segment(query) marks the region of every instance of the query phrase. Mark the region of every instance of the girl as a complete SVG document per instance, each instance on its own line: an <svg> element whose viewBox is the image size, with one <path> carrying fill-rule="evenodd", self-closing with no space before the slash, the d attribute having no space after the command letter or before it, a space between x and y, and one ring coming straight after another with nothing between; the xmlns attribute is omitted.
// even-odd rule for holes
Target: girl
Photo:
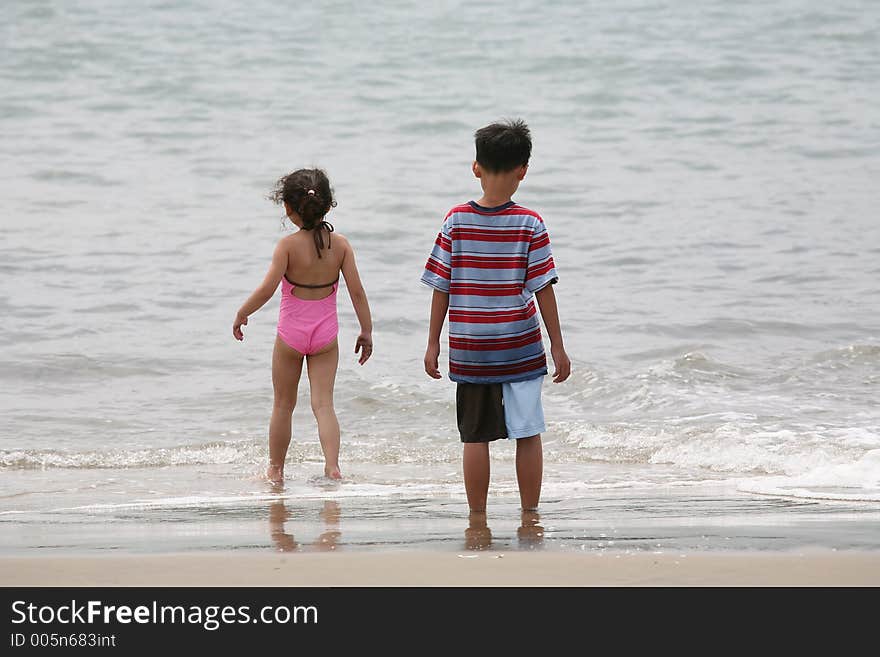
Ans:
<svg viewBox="0 0 880 657"><path fill-rule="evenodd" d="M319 437L325 460L325 477L341 479L338 460L340 440L340 431L333 404L333 392L338 360L338 327L336 303L339 274L343 275L361 330L354 349L362 366L372 354L371 317L367 297L360 279L352 247L341 233L330 236L334 229L325 219L327 212L335 206L329 181L324 171L317 169L300 169L280 179L270 197L275 202L283 205L287 216L300 230L281 239L275 249L269 269L263 281L238 310L233 326L233 336L243 341L242 325L248 324L248 316L258 310L272 297L280 281L282 289L277 335L274 347L272 366L274 402L269 431L269 463L266 476L273 483L282 483L284 463L291 437L291 417L295 406L303 361L307 362L312 407L318 426Z"/></svg>

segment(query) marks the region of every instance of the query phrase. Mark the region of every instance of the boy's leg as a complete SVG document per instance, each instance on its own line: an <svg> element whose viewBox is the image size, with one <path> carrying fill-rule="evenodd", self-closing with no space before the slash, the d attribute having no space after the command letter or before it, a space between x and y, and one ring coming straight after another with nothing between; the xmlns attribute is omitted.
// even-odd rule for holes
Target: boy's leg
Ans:
<svg viewBox="0 0 880 657"><path fill-rule="evenodd" d="M320 352L307 356L308 375L310 383L311 397L311 406L318 425L319 438L325 460L325 476L336 479L341 479L338 460L340 445L340 430L333 403L334 386L338 363L338 342L335 340Z"/></svg>
<svg viewBox="0 0 880 657"><path fill-rule="evenodd" d="M485 512L490 476L489 442L463 443L463 468L464 480L469 507L471 512Z"/></svg>
<svg viewBox="0 0 880 657"><path fill-rule="evenodd" d="M296 403L303 358L301 354L276 337L272 362L272 376L274 395L274 401L269 430L269 465L266 476L271 482L280 483L283 479L283 469L291 437L291 428L292 414Z"/></svg>
<svg viewBox="0 0 880 657"><path fill-rule="evenodd" d="M545 429L545 422L541 398L543 376L523 381L503 384L503 395L506 429L509 437L516 440L516 469L522 510L533 510L537 508L541 491L543 464L541 434Z"/></svg>
<svg viewBox="0 0 880 657"><path fill-rule="evenodd" d="M481 512L471 511L469 515L469 523L468 527L465 531L465 548L471 550L481 550L489 548L492 542L492 535L487 523L487 517L485 512Z"/></svg>
<svg viewBox="0 0 880 657"><path fill-rule="evenodd" d="M518 540L521 546L533 549L542 545L544 534L544 529L540 524L540 517L537 511L529 510L521 510L521 524L517 531Z"/></svg>
<svg viewBox="0 0 880 657"><path fill-rule="evenodd" d="M506 437L501 384L486 384L458 383L456 393L456 409L459 432L463 445L463 468L464 480L470 512L485 512L490 475L489 442Z"/></svg>
<svg viewBox="0 0 880 657"><path fill-rule="evenodd" d="M537 509L540 497L542 481L543 462L541 434L525 438L516 439L516 471L522 509L526 511Z"/></svg>

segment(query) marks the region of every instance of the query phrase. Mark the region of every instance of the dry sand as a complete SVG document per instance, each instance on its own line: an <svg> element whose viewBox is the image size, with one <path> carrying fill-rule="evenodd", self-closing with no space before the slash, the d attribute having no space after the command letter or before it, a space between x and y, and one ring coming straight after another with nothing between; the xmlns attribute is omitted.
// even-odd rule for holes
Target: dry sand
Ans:
<svg viewBox="0 0 880 657"><path fill-rule="evenodd" d="M613 552L585 554L552 552L469 552L297 553L212 552L200 554L0 557L0 586L420 586L852 586L880 586L880 552L844 552L828 551L781 553L631 553Z"/></svg>

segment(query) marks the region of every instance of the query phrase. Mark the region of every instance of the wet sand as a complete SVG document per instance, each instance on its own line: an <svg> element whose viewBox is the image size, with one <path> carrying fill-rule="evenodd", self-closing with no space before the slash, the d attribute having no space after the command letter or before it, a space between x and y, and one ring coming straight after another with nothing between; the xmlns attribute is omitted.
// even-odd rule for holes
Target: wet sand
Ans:
<svg viewBox="0 0 880 657"><path fill-rule="evenodd" d="M776 586L880 586L880 552L820 550L785 553L744 552L644 553L607 552L600 554L580 554L549 552L487 552L483 553L411 551L372 553L273 553L222 552L150 555L3 557L0 561L0 585L7 586L366 586Z"/></svg>

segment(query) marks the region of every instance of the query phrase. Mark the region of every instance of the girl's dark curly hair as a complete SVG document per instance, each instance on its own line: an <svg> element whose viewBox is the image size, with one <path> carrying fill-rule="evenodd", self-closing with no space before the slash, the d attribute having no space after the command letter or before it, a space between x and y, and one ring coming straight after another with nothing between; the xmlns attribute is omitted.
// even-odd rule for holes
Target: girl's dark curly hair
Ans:
<svg viewBox="0 0 880 657"><path fill-rule="evenodd" d="M315 230L315 240L319 255L323 245L323 240L320 229L325 228L332 232L333 227L323 219L331 208L337 206L327 174L319 168L312 169L300 169L280 178L277 182L269 198L278 205L285 203L302 218L303 224L302 228L306 230Z"/></svg>

